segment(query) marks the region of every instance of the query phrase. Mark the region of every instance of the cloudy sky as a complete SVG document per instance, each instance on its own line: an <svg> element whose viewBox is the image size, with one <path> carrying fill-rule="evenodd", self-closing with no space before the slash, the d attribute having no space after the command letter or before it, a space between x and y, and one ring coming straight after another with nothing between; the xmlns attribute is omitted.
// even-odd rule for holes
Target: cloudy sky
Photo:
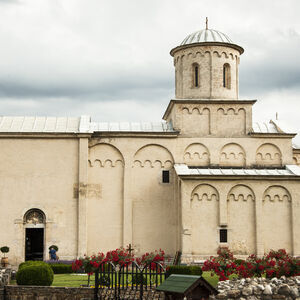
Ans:
<svg viewBox="0 0 300 300"><path fill-rule="evenodd" d="M91 115L93 120L104 121L159 121L169 101L174 95L174 68L169 51L180 43L191 32L204 28L206 15L209 19L209 27L226 33L236 43L244 47L245 51L241 58L240 71L240 99L259 99L254 108L254 119L260 121L274 119L277 111L280 119L286 122L293 128L300 129L299 115L300 111L300 0L226 0L35 0L0 0L0 115L45 115L68 116Z"/></svg>

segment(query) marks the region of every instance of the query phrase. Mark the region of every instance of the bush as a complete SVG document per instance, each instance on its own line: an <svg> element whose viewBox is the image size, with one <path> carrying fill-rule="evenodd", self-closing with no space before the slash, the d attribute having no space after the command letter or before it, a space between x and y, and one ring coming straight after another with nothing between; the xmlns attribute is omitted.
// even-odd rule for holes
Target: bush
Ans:
<svg viewBox="0 0 300 300"><path fill-rule="evenodd" d="M187 266L179 265L177 266L169 266L167 269L166 274L166 278L167 278L172 274L177 274L192 275L196 275L201 276L202 274L202 270L200 266Z"/></svg>
<svg viewBox="0 0 300 300"><path fill-rule="evenodd" d="M53 272L50 266L43 262L25 262L19 266L19 269L16 275L17 284L20 285L46 286L50 286L52 284L53 280L54 277Z"/></svg>
<svg viewBox="0 0 300 300"><path fill-rule="evenodd" d="M19 266L18 270L22 269L22 268L30 266L35 266L46 265L48 264L42 261L26 261L22 263Z"/></svg>
<svg viewBox="0 0 300 300"><path fill-rule="evenodd" d="M72 270L72 265L62 264L49 264L49 265L52 269L55 275L56 274L63 274L74 273L73 268Z"/></svg>

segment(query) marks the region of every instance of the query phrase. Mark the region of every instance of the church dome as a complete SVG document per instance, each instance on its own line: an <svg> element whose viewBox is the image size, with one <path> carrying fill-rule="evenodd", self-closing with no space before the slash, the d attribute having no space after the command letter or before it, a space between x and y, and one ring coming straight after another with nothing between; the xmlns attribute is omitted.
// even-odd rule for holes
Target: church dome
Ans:
<svg viewBox="0 0 300 300"><path fill-rule="evenodd" d="M172 49L170 53L173 57L176 51L180 49L186 48L192 46L197 46L195 45L204 46L210 45L219 46L225 46L233 48L237 50L242 54L245 50L240 46L234 43L229 37L229 36L219 31L212 29L208 29L206 26L206 28L195 32L190 34L184 39L180 45Z"/></svg>
<svg viewBox="0 0 300 300"><path fill-rule="evenodd" d="M225 43L234 44L232 40L225 34L219 31L211 29L204 29L197 31L189 35L182 41L181 46L195 43L212 42L218 42Z"/></svg>

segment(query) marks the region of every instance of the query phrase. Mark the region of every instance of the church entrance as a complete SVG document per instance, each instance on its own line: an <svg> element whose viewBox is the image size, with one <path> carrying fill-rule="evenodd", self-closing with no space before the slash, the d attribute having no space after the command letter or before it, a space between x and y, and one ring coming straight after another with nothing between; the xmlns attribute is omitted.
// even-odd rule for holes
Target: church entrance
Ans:
<svg viewBox="0 0 300 300"><path fill-rule="evenodd" d="M45 215L41 210L37 209L31 209L26 213L24 217L25 231L25 260L28 261L28 260L41 261L44 259L44 252L45 248L44 244L45 238Z"/></svg>
<svg viewBox="0 0 300 300"><path fill-rule="evenodd" d="M44 244L44 228L26 228L25 249L25 260L43 260Z"/></svg>

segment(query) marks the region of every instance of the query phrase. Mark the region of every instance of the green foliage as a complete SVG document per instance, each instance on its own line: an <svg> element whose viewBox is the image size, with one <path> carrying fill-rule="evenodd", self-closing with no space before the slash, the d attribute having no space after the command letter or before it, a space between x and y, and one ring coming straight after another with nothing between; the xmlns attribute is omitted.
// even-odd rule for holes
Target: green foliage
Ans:
<svg viewBox="0 0 300 300"><path fill-rule="evenodd" d="M245 263L245 260L241 259L235 259L234 261L237 266L239 266Z"/></svg>
<svg viewBox="0 0 300 300"><path fill-rule="evenodd" d="M53 248L56 250L54 251L58 251L58 246L55 245L51 245L49 248L49 251L52 247Z"/></svg>
<svg viewBox="0 0 300 300"><path fill-rule="evenodd" d="M177 274L192 275L196 275L201 276L202 274L202 270L200 266L187 266L179 265L177 266L169 266L167 269L166 274L166 278L167 278L172 274Z"/></svg>
<svg viewBox="0 0 300 300"><path fill-rule="evenodd" d="M30 262L26 262L19 265L19 269L16 275L17 284L20 285L46 286L50 286L52 284L54 276L52 269L49 265L43 262L28 261Z"/></svg>
<svg viewBox="0 0 300 300"><path fill-rule="evenodd" d="M3 253L8 253L9 251L9 247L5 246L4 246L0 248L0 251Z"/></svg>
<svg viewBox="0 0 300 300"><path fill-rule="evenodd" d="M18 270L19 270L25 267L32 266L37 266L44 265L48 266L48 264L42 261L26 261L22 263L19 266Z"/></svg>
<svg viewBox="0 0 300 300"><path fill-rule="evenodd" d="M49 264L49 265L52 269L55 275L56 274L63 274L74 273L73 268L72 270L72 265L62 264Z"/></svg>

